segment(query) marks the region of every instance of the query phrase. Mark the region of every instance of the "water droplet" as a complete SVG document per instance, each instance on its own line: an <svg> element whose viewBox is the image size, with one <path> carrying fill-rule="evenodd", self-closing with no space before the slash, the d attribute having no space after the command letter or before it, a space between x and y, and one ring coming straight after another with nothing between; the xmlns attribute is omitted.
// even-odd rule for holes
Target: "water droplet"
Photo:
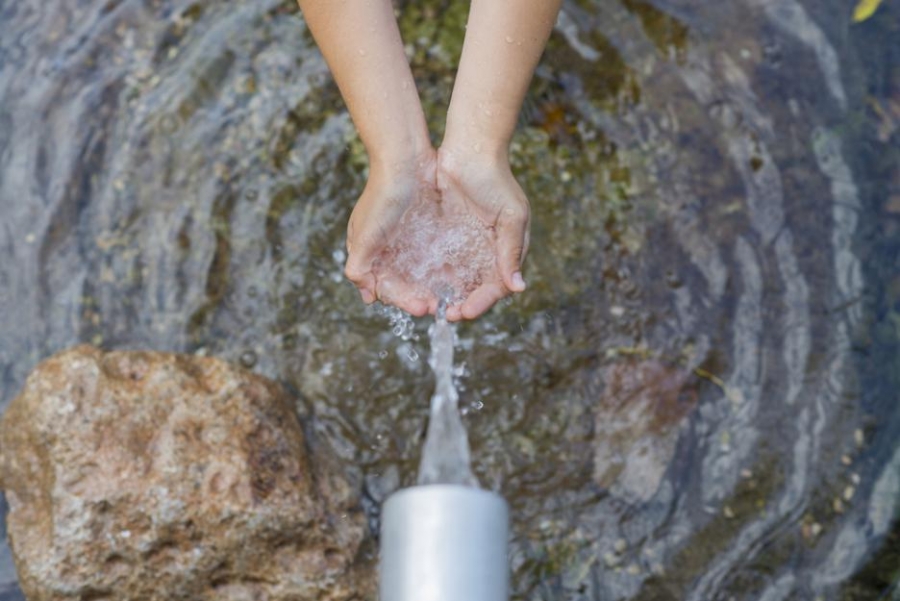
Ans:
<svg viewBox="0 0 900 601"><path fill-rule="evenodd" d="M381 350L378 354L379 358L382 359L382 360L387 358L389 354L387 350Z"/></svg>
<svg viewBox="0 0 900 601"><path fill-rule="evenodd" d="M364 50L359 48L358 53L361 56L366 56L367 52Z"/></svg>
<svg viewBox="0 0 900 601"><path fill-rule="evenodd" d="M240 356L239 360L241 365L245 368L250 369L256 365L257 361L257 357L256 353L252 350L245 350Z"/></svg>
<svg viewBox="0 0 900 601"><path fill-rule="evenodd" d="M506 36L505 39L506 43L511 44L515 41L514 40L511 36Z"/></svg>
<svg viewBox="0 0 900 601"><path fill-rule="evenodd" d="M414 362L418 361L419 357L419 356L418 352L414 349L409 349L407 353L407 357L410 361Z"/></svg>
<svg viewBox="0 0 900 601"><path fill-rule="evenodd" d="M665 275L665 280L667 285L671 288L676 289L682 287L682 282L677 273L671 270L668 270Z"/></svg>
<svg viewBox="0 0 900 601"><path fill-rule="evenodd" d="M166 115L161 118L160 124L160 129L163 133L168 134L172 134L176 132L178 128L178 123L175 117L171 115Z"/></svg>

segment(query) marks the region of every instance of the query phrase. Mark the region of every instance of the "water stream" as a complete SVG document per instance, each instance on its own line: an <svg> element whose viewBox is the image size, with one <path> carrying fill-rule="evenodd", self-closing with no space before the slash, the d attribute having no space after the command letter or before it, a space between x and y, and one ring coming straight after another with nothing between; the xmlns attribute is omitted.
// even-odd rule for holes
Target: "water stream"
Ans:
<svg viewBox="0 0 900 601"><path fill-rule="evenodd" d="M458 405L459 395L453 380L453 359L456 336L455 327L445 320L446 305L442 302L435 320L429 329L431 348L429 363L435 375L436 386L431 402L429 422L418 478L418 484L455 484L478 487L478 482L471 469L471 460L467 434L461 419Z"/></svg>

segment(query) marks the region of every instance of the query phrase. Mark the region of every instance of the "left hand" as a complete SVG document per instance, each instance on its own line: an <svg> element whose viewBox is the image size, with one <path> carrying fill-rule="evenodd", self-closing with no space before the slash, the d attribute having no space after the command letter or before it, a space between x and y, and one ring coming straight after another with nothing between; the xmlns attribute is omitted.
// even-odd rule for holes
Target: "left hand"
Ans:
<svg viewBox="0 0 900 601"><path fill-rule="evenodd" d="M506 156L493 157L472 152L443 147L438 150L436 179L444 213L473 217L491 232L490 244L495 258L486 273L481 273L477 287L467 293L462 303L451 305L447 311L447 320L475 319L492 307L497 301L512 293L523 291L526 286L521 273L521 266L528 249L529 237L530 209L528 199L512 174Z"/></svg>

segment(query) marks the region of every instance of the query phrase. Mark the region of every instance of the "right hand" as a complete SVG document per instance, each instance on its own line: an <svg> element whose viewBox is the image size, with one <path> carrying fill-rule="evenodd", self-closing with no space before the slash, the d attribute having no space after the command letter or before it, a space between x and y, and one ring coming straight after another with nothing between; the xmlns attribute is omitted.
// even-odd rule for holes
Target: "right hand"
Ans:
<svg viewBox="0 0 900 601"><path fill-rule="evenodd" d="M364 302L368 305L376 300L393 305L415 316L420 316L436 311L436 299L433 294L426 294L407 280L404 274L393 273L378 264L383 253L402 232L398 231L403 214L417 202L433 198L436 187L436 152L432 147L406 160L373 161L367 184L352 213L348 224L347 243L348 257L345 267L345 276L356 285Z"/></svg>

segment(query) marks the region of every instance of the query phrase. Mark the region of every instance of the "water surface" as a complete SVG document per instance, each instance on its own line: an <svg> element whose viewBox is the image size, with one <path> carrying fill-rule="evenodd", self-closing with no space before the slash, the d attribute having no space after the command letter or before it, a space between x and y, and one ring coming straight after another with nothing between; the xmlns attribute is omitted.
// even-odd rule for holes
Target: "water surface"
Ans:
<svg viewBox="0 0 900 601"><path fill-rule="evenodd" d="M579 0L566 3L530 93L512 149L513 166L533 204L532 250L526 269L529 291L459 330L457 360L465 364L460 393L478 481L509 499L514 519L513 586L515 600L889 599L897 596L900 486L900 169L900 7L889 1L868 22L851 25L849 3L835 0ZM345 221L365 179L365 157L325 65L291 2L0 1L0 400L8 404L38 360L85 341L110 349L147 348L222 356L291 386L317 440L335 449L361 487L374 534L379 503L393 488L415 482L433 383L427 364L426 325L364 308L341 275ZM439 135L462 36L466 2L401 2L401 23L432 130ZM5 599L19 598L3 546Z"/></svg>

